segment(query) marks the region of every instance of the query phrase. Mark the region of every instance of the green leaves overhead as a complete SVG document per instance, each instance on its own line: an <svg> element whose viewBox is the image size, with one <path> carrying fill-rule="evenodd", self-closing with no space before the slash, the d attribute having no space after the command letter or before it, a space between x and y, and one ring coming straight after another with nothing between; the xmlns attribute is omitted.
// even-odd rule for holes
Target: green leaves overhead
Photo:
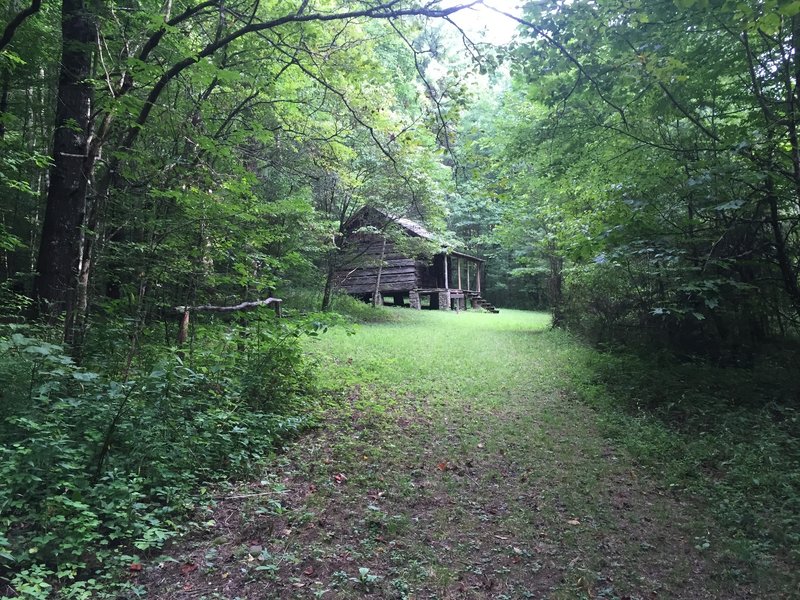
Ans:
<svg viewBox="0 0 800 600"><path fill-rule="evenodd" d="M706 2L679 0L673 3L541 2L526 4L521 41L511 49L513 82L496 107L483 110L480 134L466 144L477 167L471 179L504 207L502 221L495 227L496 239L515 256L517 276L533 276L537 265L555 265L545 282L552 303L576 326L602 329L604 336L629 335L629 327L666 331L671 342L699 351L696 341L705 336L723 347L742 331L722 324L741 319L751 322L748 344L782 326L783 318L799 315L797 205L800 187L796 109L799 97L795 82L798 60L794 45L800 12L797 2ZM696 336L689 341L684 326Z"/></svg>

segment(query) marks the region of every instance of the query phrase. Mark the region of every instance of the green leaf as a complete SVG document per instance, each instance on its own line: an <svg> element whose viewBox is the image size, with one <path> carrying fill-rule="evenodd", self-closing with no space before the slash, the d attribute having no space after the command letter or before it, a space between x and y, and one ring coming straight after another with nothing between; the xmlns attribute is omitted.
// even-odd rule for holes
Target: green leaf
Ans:
<svg viewBox="0 0 800 600"><path fill-rule="evenodd" d="M757 22L758 28L765 33L772 36L780 31L782 21L781 17L778 13L773 12L762 15Z"/></svg>
<svg viewBox="0 0 800 600"><path fill-rule="evenodd" d="M778 8L778 12L785 17L790 18L799 14L800 14L800 0L794 0L786 4L783 5Z"/></svg>
<svg viewBox="0 0 800 600"><path fill-rule="evenodd" d="M88 382L93 381L99 378L99 374L91 372L73 372L72 375L75 380L83 382Z"/></svg>

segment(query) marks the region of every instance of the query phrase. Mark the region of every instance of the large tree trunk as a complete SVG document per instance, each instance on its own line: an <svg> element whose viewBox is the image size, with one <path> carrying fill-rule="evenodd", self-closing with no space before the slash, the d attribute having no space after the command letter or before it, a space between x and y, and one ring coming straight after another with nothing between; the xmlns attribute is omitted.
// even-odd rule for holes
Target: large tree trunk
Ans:
<svg viewBox="0 0 800 600"><path fill-rule="evenodd" d="M74 321L76 309L76 293L80 271L88 186L92 162L89 156L90 126L93 91L90 81L93 47L96 36L95 20L84 0L62 0L62 57L57 96L57 105L53 151L53 165L51 169L46 208L37 265L38 273L35 286L35 297L51 316L66 313L65 340L71 343L74 333Z"/></svg>

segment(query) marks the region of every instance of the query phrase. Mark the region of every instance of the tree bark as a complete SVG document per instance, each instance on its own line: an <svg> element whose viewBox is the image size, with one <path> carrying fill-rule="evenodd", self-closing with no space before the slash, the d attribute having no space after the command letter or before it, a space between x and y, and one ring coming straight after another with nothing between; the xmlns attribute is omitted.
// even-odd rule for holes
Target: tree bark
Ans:
<svg viewBox="0 0 800 600"><path fill-rule="evenodd" d="M326 312L330 311L331 307L334 286L335 272L335 264L336 262L335 253L330 253L332 254L328 257L326 278L321 307L321 311Z"/></svg>
<svg viewBox="0 0 800 600"><path fill-rule="evenodd" d="M380 291L382 272L384 262L386 246L386 239L384 236L382 247L380 261L376 278L375 287L372 298L372 306L382 306L383 302L382 295Z"/></svg>
<svg viewBox="0 0 800 600"><path fill-rule="evenodd" d="M564 326L565 316L563 302L563 258L554 254L550 254L548 258L550 269L550 274L548 280L548 300L552 314L552 327L556 328Z"/></svg>
<svg viewBox="0 0 800 600"><path fill-rule="evenodd" d="M93 90L90 82L93 48L96 32L95 20L85 0L62 0L62 58L57 94L57 103L54 142L46 207L37 265L35 296L51 315L66 314L65 341L72 342L76 297L82 251L88 184L91 168L89 152Z"/></svg>
<svg viewBox="0 0 800 600"><path fill-rule="evenodd" d="M770 210L769 219L775 251L775 258L779 267L785 292L788 296L797 315L800 315L800 285L798 281L798 275L793 266L786 244L785 232L781 224L778 199L772 178L768 176L766 182L766 199Z"/></svg>

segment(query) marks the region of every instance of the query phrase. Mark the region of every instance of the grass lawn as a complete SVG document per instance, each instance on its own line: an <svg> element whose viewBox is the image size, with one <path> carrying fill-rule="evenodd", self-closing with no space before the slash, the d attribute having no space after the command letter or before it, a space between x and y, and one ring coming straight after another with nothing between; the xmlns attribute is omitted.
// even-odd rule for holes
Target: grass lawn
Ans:
<svg viewBox="0 0 800 600"><path fill-rule="evenodd" d="M699 598L792 597L797 582L782 553L760 560L735 551L737 539L714 518L707 496L688 492L685 486L631 452L651 431L637 419L610 415L597 401L592 409L584 399L593 388L586 381L589 352L564 333L550 330L546 314L504 310L499 315L386 309L390 322L358 326L355 334L339 327L309 342L309 353L317 363L327 404L319 426L276 457L262 480L221 493L218 500L200 511L198 532L170 552L179 560L149 567L143 577L151 598L270 598ZM630 440L620 433L627 421L636 432ZM663 456L663 464L673 465L679 457Z"/></svg>

